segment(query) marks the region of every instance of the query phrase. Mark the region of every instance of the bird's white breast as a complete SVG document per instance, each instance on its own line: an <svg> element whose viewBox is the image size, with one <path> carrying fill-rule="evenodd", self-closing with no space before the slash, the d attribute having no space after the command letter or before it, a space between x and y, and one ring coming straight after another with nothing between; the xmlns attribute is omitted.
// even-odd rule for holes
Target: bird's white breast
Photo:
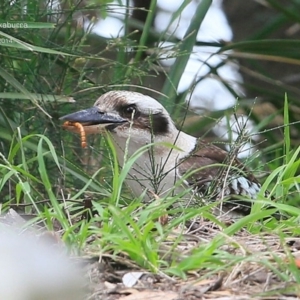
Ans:
<svg viewBox="0 0 300 300"><path fill-rule="evenodd" d="M157 144L153 148L149 147L136 159L126 178L126 182L134 195L138 198L145 190L152 192L161 197L163 197L174 191L178 192L183 189L177 181L181 178L178 175L177 168L178 162L185 157L195 148L196 142L196 138L179 131L176 137L172 140L173 148L169 140L169 146L159 144L165 140L156 140ZM124 156L127 152L127 160L142 147L146 144L138 143L135 139L131 139L126 143L125 139L113 136L118 159L121 167L124 167ZM152 198L150 193L147 197Z"/></svg>

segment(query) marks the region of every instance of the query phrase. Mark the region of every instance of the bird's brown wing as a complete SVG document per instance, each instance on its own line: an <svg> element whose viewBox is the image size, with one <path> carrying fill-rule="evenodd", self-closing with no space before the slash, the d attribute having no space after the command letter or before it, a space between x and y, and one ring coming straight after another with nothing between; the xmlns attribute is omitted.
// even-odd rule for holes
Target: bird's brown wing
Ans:
<svg viewBox="0 0 300 300"><path fill-rule="evenodd" d="M192 154L182 160L178 166L179 175L186 176L186 180L188 184L195 187L202 194L208 194L209 192L211 198L223 198L224 196L235 195L245 195L253 199L259 191L260 185L258 181L238 159L230 157L229 153L215 145L199 142Z"/></svg>

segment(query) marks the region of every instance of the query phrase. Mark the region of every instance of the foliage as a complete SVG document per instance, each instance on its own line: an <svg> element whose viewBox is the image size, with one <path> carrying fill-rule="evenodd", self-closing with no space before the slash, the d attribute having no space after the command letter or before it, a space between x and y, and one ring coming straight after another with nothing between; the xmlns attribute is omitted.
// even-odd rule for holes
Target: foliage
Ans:
<svg viewBox="0 0 300 300"><path fill-rule="evenodd" d="M107 139L90 137L88 150L81 149L78 137L62 131L58 118L68 112L91 105L100 94L112 89L130 89L152 93L157 98L162 90L161 100L167 104L180 102L181 97L175 91L187 60L196 42L194 32L199 28L211 1L202 1L189 28L188 38L179 42L176 63L169 73L157 67L156 41L173 39L166 33L160 36L154 32L151 26L155 11L150 9L144 28L140 35L135 34L134 28L142 28L140 23L125 17L125 37L108 39L92 34L82 26L84 11L80 3L71 3L61 11L57 8L50 8L39 1L28 1L25 8L22 0L13 2L7 1L0 6L0 21L27 24L27 28L1 28L0 92L0 192L3 211L11 207L17 207L28 213L34 213L51 228L55 219L63 230L63 238L76 247L97 253L114 255L125 253L136 264L150 271L185 277L187 271L202 267L216 273L241 261L244 257L230 255L220 248L227 239L245 227L251 232L278 231L284 237L288 228L290 234L297 234L299 209L288 204L296 204L299 191L299 148L295 147L299 142L299 88L287 83L273 79L271 73L260 73L259 62L266 61L294 65L300 65L299 40L271 39L267 34L276 32L276 20L283 18L293 23L299 24L299 17L292 12L298 1L291 1L287 8L278 1L266 0L276 10L273 19L255 38L233 43L217 42L213 46L220 47L219 54L231 50L228 60L243 58L256 64L250 71L259 79L269 84L268 88L257 90L268 102L271 98L276 110L265 120L254 112L251 117L267 140L260 159L269 161L266 171L270 171L262 190L270 190L270 198L262 194L253 207L253 213L227 227L208 212L213 205L184 211L172 211L181 217L172 219L165 227L159 222L177 199L169 197L145 206L140 199L132 200L127 192L121 193L124 177L136 157L129 158L123 169L119 171L113 147ZM183 232L172 239L172 246L162 251L164 243L169 240L176 227L200 214L215 222L224 230L209 242L204 244L182 259L174 249L182 242ZM208 129L208 125L229 111L216 112L189 125L189 133L198 128ZM276 209L266 209L272 203L271 196L276 198L275 207L290 216L287 222L276 222L272 215ZM101 15L105 15L107 1L93 1L90 6ZM253 104L246 99L240 99L240 107L247 112L251 112ZM268 122L278 117L282 122L274 128L268 128ZM174 115L179 124L183 116L175 110ZM285 273L288 265L277 271L287 280ZM94 243L87 244L88 237L99 237ZM91 216L89 208L91 202L94 210ZM269 220L258 225L257 220ZM217 74L217 67L210 72ZM284 101L284 91L288 96ZM151 9L156 3L152 0Z"/></svg>

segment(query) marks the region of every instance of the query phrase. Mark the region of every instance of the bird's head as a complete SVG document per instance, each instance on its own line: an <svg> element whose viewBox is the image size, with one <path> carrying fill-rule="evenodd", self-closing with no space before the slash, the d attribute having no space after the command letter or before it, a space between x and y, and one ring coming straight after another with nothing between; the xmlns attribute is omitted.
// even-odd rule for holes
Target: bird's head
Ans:
<svg viewBox="0 0 300 300"><path fill-rule="evenodd" d="M173 138L177 131L173 122L165 108L157 101L150 97L137 92L121 91L113 91L105 94L98 98L93 107L70 114L59 119L65 121L82 123L84 130L87 134L94 133L100 133L105 130L110 132L118 138L131 139L136 142L147 143L154 141L166 140L168 137ZM66 130L75 131L73 126L65 126Z"/></svg>

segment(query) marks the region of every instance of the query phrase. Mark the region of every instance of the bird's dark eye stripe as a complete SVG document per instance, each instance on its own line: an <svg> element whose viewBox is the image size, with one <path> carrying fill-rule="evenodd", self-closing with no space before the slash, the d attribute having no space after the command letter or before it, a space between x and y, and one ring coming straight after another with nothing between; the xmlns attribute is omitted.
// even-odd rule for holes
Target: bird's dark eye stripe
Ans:
<svg viewBox="0 0 300 300"><path fill-rule="evenodd" d="M155 135L159 134L162 135L167 134L169 131L169 120L161 113L156 113L158 114L154 114L146 116L147 122L145 122L151 130Z"/></svg>

